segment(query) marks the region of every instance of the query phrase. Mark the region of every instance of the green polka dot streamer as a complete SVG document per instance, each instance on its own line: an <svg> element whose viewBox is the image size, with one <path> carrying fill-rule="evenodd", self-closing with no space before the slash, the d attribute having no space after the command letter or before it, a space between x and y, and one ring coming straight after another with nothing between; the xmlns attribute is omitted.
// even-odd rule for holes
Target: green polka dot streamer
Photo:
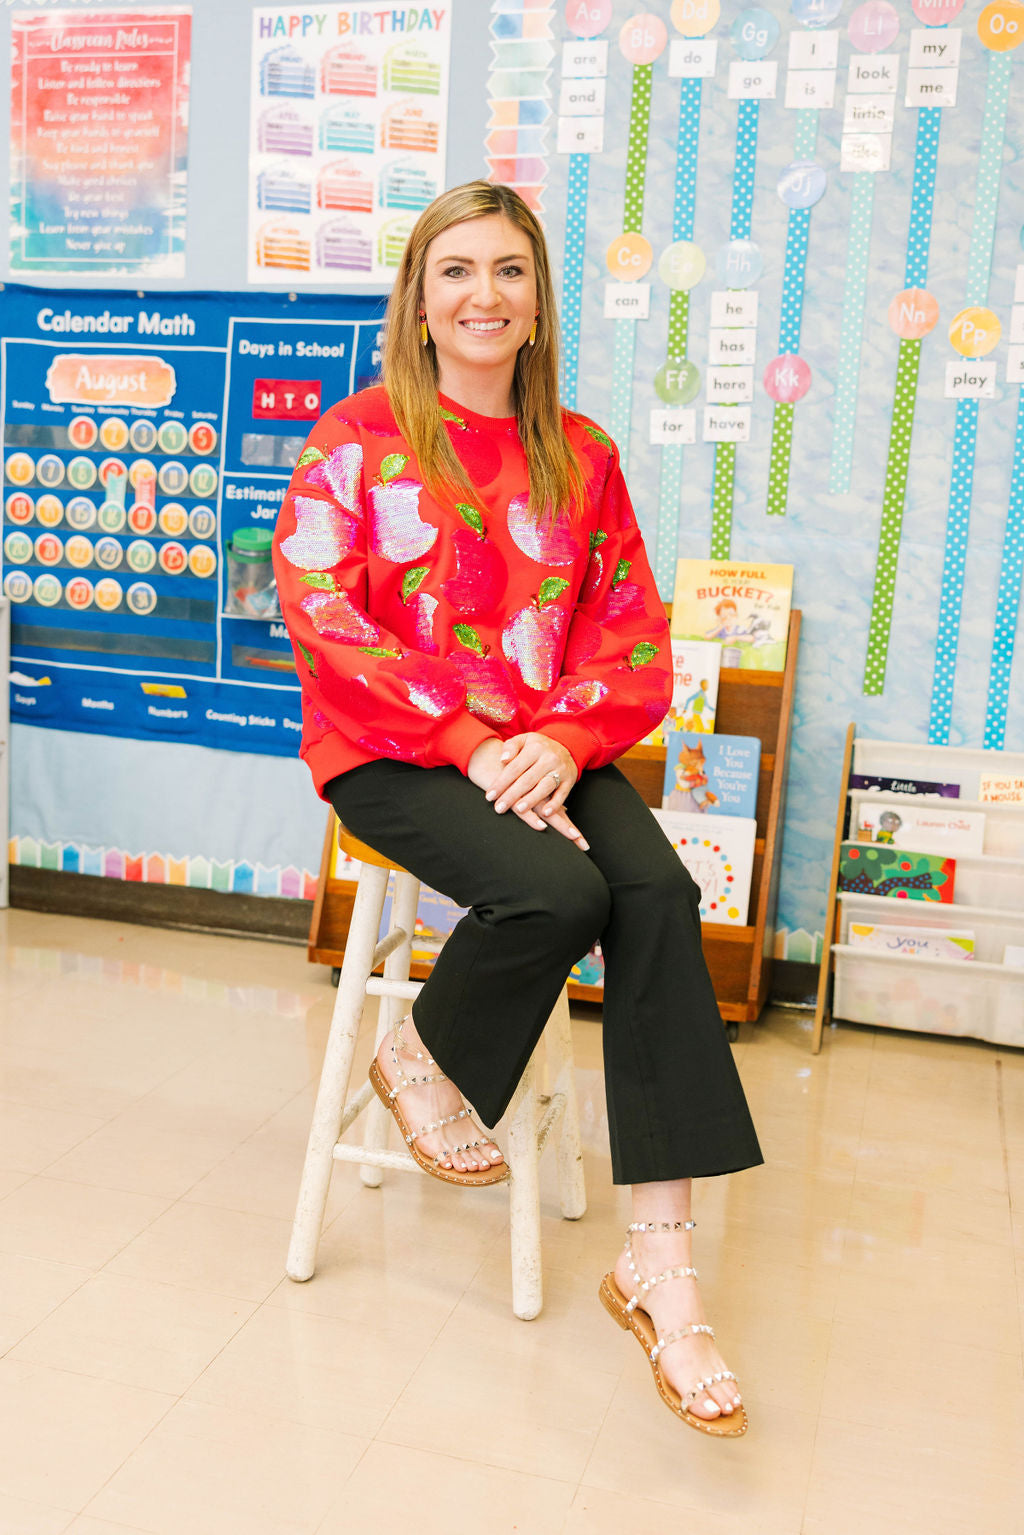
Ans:
<svg viewBox="0 0 1024 1535"><path fill-rule="evenodd" d="M685 358L687 354L688 326L689 292L673 289L670 300L667 353L668 358Z"/></svg>
<svg viewBox="0 0 1024 1535"><path fill-rule="evenodd" d="M642 233L645 180L652 85L653 64L634 66L633 75L627 162L623 233Z"/></svg>
<svg viewBox="0 0 1024 1535"><path fill-rule="evenodd" d="M865 696L880 696L884 690L894 597L917 387L921 341L900 340L894 396L893 415L883 496L883 505L863 687Z"/></svg>
<svg viewBox="0 0 1024 1535"><path fill-rule="evenodd" d="M774 407L766 510L768 515L785 515L787 509L789 473L792 441L794 407L792 403L779 402Z"/></svg>
<svg viewBox="0 0 1024 1535"><path fill-rule="evenodd" d="M736 449L734 443L720 442L716 444L713 489L711 542L710 557L716 560L731 559L731 540L735 478L735 465Z"/></svg>

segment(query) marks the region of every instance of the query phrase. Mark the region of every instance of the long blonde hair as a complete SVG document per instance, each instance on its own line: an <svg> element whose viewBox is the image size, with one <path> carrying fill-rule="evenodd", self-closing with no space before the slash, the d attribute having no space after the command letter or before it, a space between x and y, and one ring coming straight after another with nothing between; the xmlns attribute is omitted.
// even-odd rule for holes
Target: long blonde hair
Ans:
<svg viewBox="0 0 1024 1535"><path fill-rule="evenodd" d="M576 454L565 435L558 389L559 325L546 245L540 224L524 200L511 187L476 180L443 192L420 214L405 247L387 309L382 352L382 379L400 430L413 449L425 481L433 492L472 493L472 485L453 447L437 406L438 368L434 343L421 344L419 315L428 246L448 228L463 221L494 215L506 218L529 236L534 254L538 313L535 345L522 345L516 359L512 388L519 430L529 470L530 512L539 519L562 511L579 515L583 505L583 474Z"/></svg>

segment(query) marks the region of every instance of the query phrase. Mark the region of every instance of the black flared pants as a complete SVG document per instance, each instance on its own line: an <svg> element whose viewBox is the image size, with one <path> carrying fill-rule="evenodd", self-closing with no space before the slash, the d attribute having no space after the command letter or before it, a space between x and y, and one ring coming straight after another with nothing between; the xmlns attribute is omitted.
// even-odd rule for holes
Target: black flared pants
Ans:
<svg viewBox="0 0 1024 1535"><path fill-rule="evenodd" d="M499 816L482 792L453 767L426 768L384 759L355 768L333 780L325 791L343 823L362 840L469 910L446 942L413 1010L416 1028L432 1055L491 1127L504 1112L572 966L600 938L605 961L603 1044L613 1179L621 1184L718 1175L760 1164L762 1156L702 953L697 887L641 798L615 766L584 772L568 797L566 809L591 846L587 854L554 830L533 831L511 811Z"/></svg>

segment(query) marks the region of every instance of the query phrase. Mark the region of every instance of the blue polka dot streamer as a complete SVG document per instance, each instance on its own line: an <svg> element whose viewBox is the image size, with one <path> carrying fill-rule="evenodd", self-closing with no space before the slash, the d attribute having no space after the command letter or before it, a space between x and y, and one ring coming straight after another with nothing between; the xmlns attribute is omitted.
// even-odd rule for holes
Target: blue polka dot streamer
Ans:
<svg viewBox="0 0 1024 1535"><path fill-rule="evenodd" d="M750 239L753 196L756 172L759 113L759 99L741 99L738 109L736 150L734 159L733 194L730 233L730 240Z"/></svg>
<svg viewBox="0 0 1024 1535"><path fill-rule="evenodd" d="M1024 387L1018 393L1018 408L1007 518L1002 551L985 724L984 747L1000 750L1004 748L1016 630L1024 573Z"/></svg>
<svg viewBox="0 0 1024 1535"><path fill-rule="evenodd" d="M982 305L987 300L997 215L1012 57L1011 53L990 52L985 109L979 153L966 294L967 305Z"/></svg>
<svg viewBox="0 0 1024 1535"><path fill-rule="evenodd" d="M918 115L913 182L911 196L911 209L905 269L905 287L925 287L927 283L928 265L941 116L941 107L918 108Z"/></svg>
<svg viewBox="0 0 1024 1535"><path fill-rule="evenodd" d="M562 382L561 390L564 403L571 409L575 409L577 400L579 349L589 178L589 154L572 154L569 158L565 238L564 242L561 320L563 337Z"/></svg>
<svg viewBox="0 0 1024 1535"><path fill-rule="evenodd" d="M928 739L930 744L945 745L949 740L970 517L979 402L975 399L960 399L957 404L939 619L933 675L932 700Z"/></svg>
<svg viewBox="0 0 1024 1535"><path fill-rule="evenodd" d="M673 241L693 240L702 93L701 78L682 78L677 138L673 222ZM683 444L667 443L662 446L654 573L659 592L669 600L673 594L682 490ZM686 356L686 346L674 344L674 333L681 329L670 320L668 352L675 357ZM688 318L688 295L673 293L671 303L674 319L680 309Z"/></svg>
<svg viewBox="0 0 1024 1535"><path fill-rule="evenodd" d="M780 355L799 352L811 207L791 207L789 211L783 281L778 351ZM790 404L776 403L774 407L766 508L769 515L785 515L787 507L794 407ZM796 111L797 124L794 139L794 155L797 160L810 160L815 152L818 122L818 109L809 108Z"/></svg>

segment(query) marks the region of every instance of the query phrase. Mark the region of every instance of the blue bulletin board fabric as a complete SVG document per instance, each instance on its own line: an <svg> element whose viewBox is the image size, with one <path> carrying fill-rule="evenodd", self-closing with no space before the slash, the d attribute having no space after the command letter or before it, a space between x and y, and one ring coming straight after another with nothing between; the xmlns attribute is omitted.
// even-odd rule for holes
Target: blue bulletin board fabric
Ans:
<svg viewBox="0 0 1024 1535"><path fill-rule="evenodd" d="M296 754L302 725L291 649L271 585L260 590L252 566L234 559L234 540L242 529L272 528L296 458L313 423L331 404L371 381L378 369L382 295L344 297L162 292L148 295L7 286L0 295L0 396L4 451L2 581L12 604L11 719L44 727L291 756Z"/></svg>

